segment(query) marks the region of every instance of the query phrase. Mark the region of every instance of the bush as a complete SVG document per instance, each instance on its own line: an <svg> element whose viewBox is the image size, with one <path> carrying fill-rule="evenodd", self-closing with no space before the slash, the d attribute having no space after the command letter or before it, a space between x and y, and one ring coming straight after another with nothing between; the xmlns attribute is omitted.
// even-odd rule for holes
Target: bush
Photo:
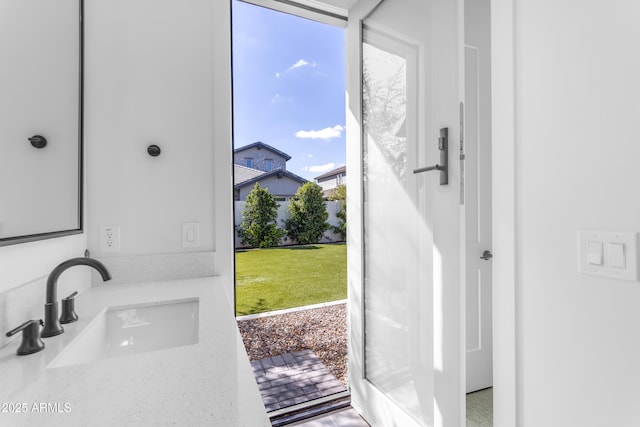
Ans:
<svg viewBox="0 0 640 427"><path fill-rule="evenodd" d="M295 198L290 200L288 208L290 217L284 222L288 238L296 241L301 244L317 243L323 236L325 231L329 229L331 225L327 222L328 216L326 208L326 203L323 197L322 188L316 184L311 182L307 182L299 188L296 193Z"/></svg>
<svg viewBox="0 0 640 427"><path fill-rule="evenodd" d="M253 189L247 196L242 214L242 221L237 230L241 239L241 243L253 247L266 248L275 246L279 244L280 240L285 234L284 230L278 227L276 222L278 214L277 215L278 204L274 196L270 194L267 188L262 188L259 183L256 183Z"/></svg>

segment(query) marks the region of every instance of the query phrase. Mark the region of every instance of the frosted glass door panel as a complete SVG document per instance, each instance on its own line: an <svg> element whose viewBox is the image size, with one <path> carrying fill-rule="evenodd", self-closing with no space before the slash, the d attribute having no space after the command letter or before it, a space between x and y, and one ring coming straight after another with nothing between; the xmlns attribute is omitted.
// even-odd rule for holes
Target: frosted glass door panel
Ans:
<svg viewBox="0 0 640 427"><path fill-rule="evenodd" d="M419 422L431 420L430 405L420 401L432 383L432 352L428 351L432 327L430 306L427 276L431 254L427 252L430 239L424 216L424 184L413 173L423 155L418 144L420 129L425 127L418 119L418 70L420 46L397 33L391 34L385 29L398 27L396 16L385 12L385 8L395 8L397 2L386 0L363 23L363 85L364 225L365 287L364 291L365 323L365 378Z"/></svg>

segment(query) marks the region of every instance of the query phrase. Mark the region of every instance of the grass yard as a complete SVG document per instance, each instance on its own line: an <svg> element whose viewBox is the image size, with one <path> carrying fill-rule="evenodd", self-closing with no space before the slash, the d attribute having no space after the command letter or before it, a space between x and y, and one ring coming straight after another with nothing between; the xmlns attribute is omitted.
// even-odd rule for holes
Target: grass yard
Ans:
<svg viewBox="0 0 640 427"><path fill-rule="evenodd" d="M263 249L254 249L236 252L236 315L245 315L338 300L347 298L346 244L315 244L311 245Z"/></svg>

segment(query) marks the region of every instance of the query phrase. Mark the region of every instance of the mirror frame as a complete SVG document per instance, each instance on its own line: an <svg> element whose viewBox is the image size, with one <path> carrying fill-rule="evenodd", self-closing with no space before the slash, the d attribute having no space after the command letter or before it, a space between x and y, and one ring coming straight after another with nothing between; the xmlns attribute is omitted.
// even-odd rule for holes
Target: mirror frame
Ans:
<svg viewBox="0 0 640 427"><path fill-rule="evenodd" d="M84 173L84 156L83 152L84 146L84 48L84 0L78 0L79 4L78 28L79 30L79 51L78 60L79 72L78 105L78 193L77 228L25 235L10 237L0 238L0 247L17 244L72 235L83 233L84 213L83 181Z"/></svg>

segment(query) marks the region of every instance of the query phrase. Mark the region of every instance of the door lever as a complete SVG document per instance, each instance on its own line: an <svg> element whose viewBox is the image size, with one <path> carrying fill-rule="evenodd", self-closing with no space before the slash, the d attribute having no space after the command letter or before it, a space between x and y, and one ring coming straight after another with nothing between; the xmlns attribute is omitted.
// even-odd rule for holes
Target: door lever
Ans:
<svg viewBox="0 0 640 427"><path fill-rule="evenodd" d="M413 172L415 174L430 171L436 170L440 171L440 185L448 185L448 128L440 128L440 136L438 140L438 148L440 152L440 163L433 166L431 166L414 169Z"/></svg>

